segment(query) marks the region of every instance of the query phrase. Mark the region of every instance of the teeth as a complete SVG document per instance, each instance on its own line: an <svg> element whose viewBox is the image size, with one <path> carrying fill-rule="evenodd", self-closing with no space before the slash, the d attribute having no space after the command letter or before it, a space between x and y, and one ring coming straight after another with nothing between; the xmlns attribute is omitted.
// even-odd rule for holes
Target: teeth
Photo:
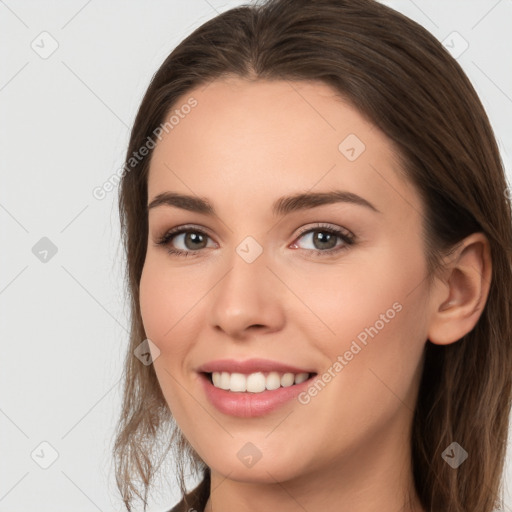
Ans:
<svg viewBox="0 0 512 512"><path fill-rule="evenodd" d="M213 385L218 388L235 392L246 392L258 393L267 390L274 390L280 387L288 387L294 384L299 384L307 380L310 375L307 373L298 373L300 374L287 373L281 374L277 372L271 372L266 375L262 372L258 372L247 375L239 373L217 372L212 372Z"/></svg>

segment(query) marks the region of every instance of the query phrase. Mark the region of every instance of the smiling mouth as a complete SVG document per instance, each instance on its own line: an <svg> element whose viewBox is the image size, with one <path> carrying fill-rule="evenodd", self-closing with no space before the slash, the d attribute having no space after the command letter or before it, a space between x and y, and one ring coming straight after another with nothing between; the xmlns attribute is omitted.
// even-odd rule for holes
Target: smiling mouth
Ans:
<svg viewBox="0 0 512 512"><path fill-rule="evenodd" d="M215 388L236 393L260 393L266 391L271 391L286 387L294 386L313 379L317 374L316 372L310 373L286 373L271 371L273 372L256 372L249 374L222 372L200 372Z"/></svg>

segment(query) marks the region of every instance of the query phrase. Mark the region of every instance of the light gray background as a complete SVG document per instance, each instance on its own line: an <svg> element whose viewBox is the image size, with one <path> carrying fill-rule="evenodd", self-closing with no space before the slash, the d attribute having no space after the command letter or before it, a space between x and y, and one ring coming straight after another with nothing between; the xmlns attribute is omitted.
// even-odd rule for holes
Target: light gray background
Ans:
<svg viewBox="0 0 512 512"><path fill-rule="evenodd" d="M244 2L212 0L121 1L77 0L65 2L0 0L0 132L1 175L0 202L0 338L2 346L0 366L0 512L51 511L123 511L115 486L110 456L114 422L119 411L121 364L128 335L128 311L123 294L122 265L117 208L117 189L98 201L91 193L122 166L131 124L151 76L175 45L205 20ZM384 2L425 26L440 40L452 41L452 50L460 54L466 41L469 47L457 58L475 86L490 117L510 177L512 148L512 74L510 52L512 45L512 0L466 0L454 1L398 0ZM164 511L178 500L178 493L161 479L160 492L152 498L149 511ZM58 250L43 263L32 250L43 237L47 237ZM506 478L508 511L512 511L510 450ZM49 443L59 456L46 470L39 466L52 462L52 448L42 442ZM47 57L52 44L59 44L55 52Z"/></svg>

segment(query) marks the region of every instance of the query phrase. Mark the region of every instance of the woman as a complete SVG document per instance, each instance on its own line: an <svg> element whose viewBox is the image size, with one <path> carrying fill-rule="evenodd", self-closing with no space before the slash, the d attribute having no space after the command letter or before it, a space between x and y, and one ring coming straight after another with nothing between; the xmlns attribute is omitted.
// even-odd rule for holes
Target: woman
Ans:
<svg viewBox="0 0 512 512"><path fill-rule="evenodd" d="M117 481L128 511L134 494L146 501L149 487L162 460L172 448L183 498L172 510L303 510L491 512L499 503L511 401L511 289L512 223L503 166L489 121L476 93L462 69L433 36L415 22L372 0L269 0L263 4L232 9L205 23L176 47L155 74L140 106L131 135L119 200L132 310L132 333L127 358L123 409L115 445ZM183 476L188 463L201 482L188 496ZM142 479L143 496L133 480Z"/></svg>

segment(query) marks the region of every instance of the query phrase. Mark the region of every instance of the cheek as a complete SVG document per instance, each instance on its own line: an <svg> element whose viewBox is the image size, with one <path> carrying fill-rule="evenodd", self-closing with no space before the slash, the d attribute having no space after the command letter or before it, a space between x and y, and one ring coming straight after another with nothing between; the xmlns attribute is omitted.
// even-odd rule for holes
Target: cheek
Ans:
<svg viewBox="0 0 512 512"><path fill-rule="evenodd" d="M189 315L193 314L193 304L197 297L190 285L186 286L186 280L182 273L178 274L166 271L165 266L154 257L148 256L140 279L140 311L146 335L156 344L164 355L170 352L180 352L180 339L184 340L186 338L178 333L188 321Z"/></svg>
<svg viewBox="0 0 512 512"><path fill-rule="evenodd" d="M153 362L155 372L164 396L170 410L178 423L186 425L187 419L185 412L190 405L188 395L183 393L182 387L177 384L176 376L181 374L181 368L183 364L183 356L190 347L190 334L183 333L192 312L189 303L194 300L197 302L197 297L187 296L187 287L180 276L165 269L165 265L154 256L148 254L140 280L140 311L146 336L157 346L160 352L158 357Z"/></svg>
<svg viewBox="0 0 512 512"><path fill-rule="evenodd" d="M417 380L421 372L421 359L424 343L421 322L418 317L417 301L401 299L393 302L395 295L391 294L369 304L354 317L344 311L335 327L337 332L336 337L331 337L331 343L322 342L322 349L327 357L327 363L319 377L322 382L308 392L309 396L303 396L309 416L317 418L323 429L323 436L341 446L348 440L374 440L398 414L406 414L414 409ZM338 434L342 430L345 434L345 439L340 439Z"/></svg>
<svg viewBox="0 0 512 512"><path fill-rule="evenodd" d="M166 303L167 297L162 293L164 288L161 283L157 278L157 274L155 266L150 263L146 262L142 272L139 289L140 310L143 323L146 334L150 339L158 344L158 340L162 337L162 320L165 316L165 312L168 306Z"/></svg>
<svg viewBox="0 0 512 512"><path fill-rule="evenodd" d="M298 288L307 290L307 303L310 308L328 329L325 333L331 344L335 339L345 340L354 338L376 323L379 330L388 329L388 321L392 321L401 315L397 311L403 304L410 289L407 283L413 282L419 275L418 269L409 263L408 267L399 265L391 252L383 252L379 254L372 253L372 261L365 262L360 259L353 264L349 262L338 267L338 269L326 268L304 276Z"/></svg>
<svg viewBox="0 0 512 512"><path fill-rule="evenodd" d="M426 319L427 303L424 276L425 270L419 245L414 251L409 251L407 261L402 258L403 252L398 245L391 244L386 248L373 252L367 265L362 260L348 270L342 267L334 280L323 280L327 284L321 294L321 287L316 284L308 298L312 298L311 307L329 328L328 335L319 337L310 332L309 336L318 341L332 365L340 354L348 362L342 373L356 377L358 372L368 372L368 368L380 369L392 382L395 378L408 380L414 370L414 363L420 357L426 338ZM317 279L310 283L319 283Z"/></svg>

